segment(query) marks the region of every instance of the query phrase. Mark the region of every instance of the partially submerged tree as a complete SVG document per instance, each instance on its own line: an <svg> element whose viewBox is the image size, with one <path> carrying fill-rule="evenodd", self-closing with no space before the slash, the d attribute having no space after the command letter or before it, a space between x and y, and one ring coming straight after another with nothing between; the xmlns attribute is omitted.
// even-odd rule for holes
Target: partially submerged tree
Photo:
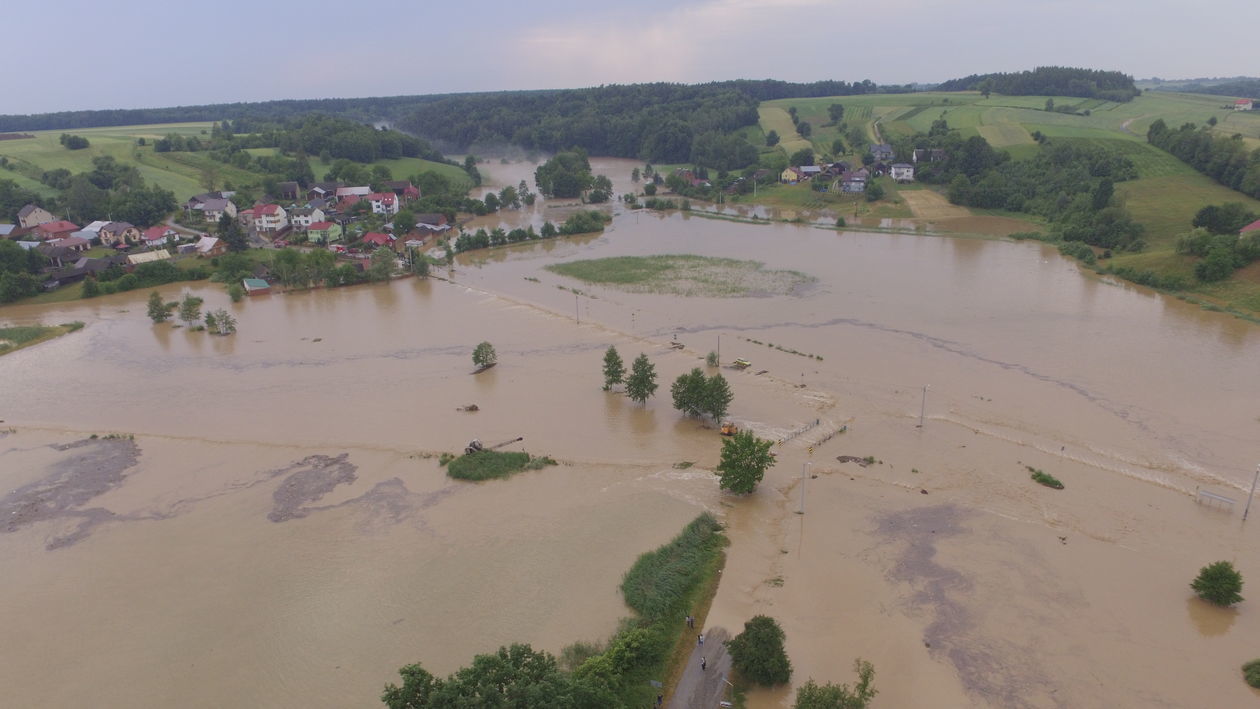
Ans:
<svg viewBox="0 0 1260 709"><path fill-rule="evenodd" d="M486 368L497 363L497 355L493 346L488 341L484 341L477 345L473 352L472 357L474 364L479 368Z"/></svg>
<svg viewBox="0 0 1260 709"><path fill-rule="evenodd" d="M169 316L169 312L159 292L155 290L149 295L147 306L147 313L154 323L158 323L165 322Z"/></svg>
<svg viewBox="0 0 1260 709"><path fill-rule="evenodd" d="M644 404L655 392L657 388L655 368L645 354L642 353L633 361L630 374L626 381L626 394L634 401Z"/></svg>
<svg viewBox="0 0 1260 709"><path fill-rule="evenodd" d="M728 641L727 646L731 656L733 668L745 679L764 686L771 686L788 683L791 675L791 665L784 648L785 633L773 618L759 614L746 622L743 632Z"/></svg>
<svg viewBox="0 0 1260 709"><path fill-rule="evenodd" d="M1218 561L1203 567L1191 586L1198 596L1207 602L1223 607L1227 607L1244 600L1240 593L1243 583L1242 577L1230 561Z"/></svg>
<svg viewBox="0 0 1260 709"><path fill-rule="evenodd" d="M201 317L201 306L204 300L189 293L185 295L179 306L179 319L185 322L186 325L190 325Z"/></svg>
<svg viewBox="0 0 1260 709"><path fill-rule="evenodd" d="M794 709L867 709L871 699L878 693L872 686L874 674L874 669L872 664L859 658L853 664L859 678L857 683L851 690L847 684L836 685L829 683L819 686L812 678L804 685L798 689Z"/></svg>
<svg viewBox="0 0 1260 709"><path fill-rule="evenodd" d="M610 346L605 353L603 370L604 378L604 390L608 391L615 385L624 382L626 370L622 359L614 346Z"/></svg>
<svg viewBox="0 0 1260 709"><path fill-rule="evenodd" d="M748 431L740 431L731 437L723 439L719 465L716 468L716 473L720 476L719 487L740 494L751 493L763 478L766 470L774 463L775 455L771 450L773 441L761 439Z"/></svg>

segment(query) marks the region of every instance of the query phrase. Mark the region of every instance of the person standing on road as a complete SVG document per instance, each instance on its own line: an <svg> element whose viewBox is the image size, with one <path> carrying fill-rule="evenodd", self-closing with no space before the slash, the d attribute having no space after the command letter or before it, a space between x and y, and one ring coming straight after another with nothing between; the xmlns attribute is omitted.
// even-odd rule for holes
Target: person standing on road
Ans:
<svg viewBox="0 0 1260 709"><path fill-rule="evenodd" d="M704 642L704 634L702 633L698 635L698 646L702 646Z"/></svg>
<svg viewBox="0 0 1260 709"><path fill-rule="evenodd" d="M701 667L702 671L705 671L707 667L707 663L706 658L702 656L701 661Z"/></svg>

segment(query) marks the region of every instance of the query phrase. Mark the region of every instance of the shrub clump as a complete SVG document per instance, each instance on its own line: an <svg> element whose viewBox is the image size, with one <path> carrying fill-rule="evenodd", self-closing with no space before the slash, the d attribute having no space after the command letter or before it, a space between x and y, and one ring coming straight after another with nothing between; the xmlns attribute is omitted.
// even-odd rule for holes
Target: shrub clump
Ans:
<svg viewBox="0 0 1260 709"><path fill-rule="evenodd" d="M473 453L464 455L449 461L447 465L448 473L453 478L476 481L498 478L505 478L525 470L536 470L549 465L557 465L556 460L546 456L535 458L524 452L508 452L483 450Z"/></svg>
<svg viewBox="0 0 1260 709"><path fill-rule="evenodd" d="M1249 662L1243 665L1242 669L1245 681L1251 686L1255 688L1260 688L1260 658Z"/></svg>
<svg viewBox="0 0 1260 709"><path fill-rule="evenodd" d="M774 619L763 615L757 615L745 623L744 631L727 642L731 656L733 668L745 679L764 686L770 686L788 683L791 675L791 665L784 648L785 633Z"/></svg>
<svg viewBox="0 0 1260 709"><path fill-rule="evenodd" d="M1064 484L1053 476L1031 466L1026 466L1030 473L1031 479L1044 486L1056 489L1064 489Z"/></svg>
<svg viewBox="0 0 1260 709"><path fill-rule="evenodd" d="M1191 586L1198 596L1207 602L1223 607L1227 607L1244 600L1240 593L1243 583L1242 577L1230 561L1218 561L1203 567Z"/></svg>

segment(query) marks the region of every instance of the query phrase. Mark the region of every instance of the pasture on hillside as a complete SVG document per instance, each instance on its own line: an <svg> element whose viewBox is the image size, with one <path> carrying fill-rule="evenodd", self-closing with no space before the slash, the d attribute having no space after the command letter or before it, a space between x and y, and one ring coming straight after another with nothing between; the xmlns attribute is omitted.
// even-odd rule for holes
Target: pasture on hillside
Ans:
<svg viewBox="0 0 1260 709"><path fill-rule="evenodd" d="M135 165L145 181L171 191L179 202L213 187L220 188L226 183L240 186L260 183L260 173L219 162L204 152L155 152L152 142L171 134L208 138L212 122L178 123L31 132L34 138L0 141L0 156L7 157L13 169L0 171L0 178L13 180L21 186L45 196L53 196L58 192L38 182L42 173L61 168L77 173L93 171L92 159L102 156L112 156L121 163ZM471 188L471 181L463 170L456 166L414 158L391 159L373 162L388 167L394 179L404 179L422 172L434 171L445 175L463 189ZM62 132L86 137L90 144L85 150L68 150L58 142ZM317 179L322 179L328 168L312 156L311 165ZM245 150L252 156L276 155L276 148L251 148ZM145 138L146 145L139 145L137 141Z"/></svg>

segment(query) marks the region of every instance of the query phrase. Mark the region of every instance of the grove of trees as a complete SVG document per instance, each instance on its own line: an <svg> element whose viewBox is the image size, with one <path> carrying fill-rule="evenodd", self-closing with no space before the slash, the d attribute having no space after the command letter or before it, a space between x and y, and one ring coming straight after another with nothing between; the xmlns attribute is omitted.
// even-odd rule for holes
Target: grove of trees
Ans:
<svg viewBox="0 0 1260 709"><path fill-rule="evenodd" d="M1209 126L1199 127L1192 123L1186 123L1176 129L1171 129L1162 119L1158 119L1147 129L1147 142L1171 154L1205 175L1230 188L1255 198L1260 198L1260 149L1250 150L1239 135L1228 137L1211 131Z"/></svg>
<svg viewBox="0 0 1260 709"><path fill-rule="evenodd" d="M1129 102L1142 92L1135 86L1133 78L1120 72L1055 66L1045 66L1022 72L979 74L943 82L935 88L939 91L954 91L979 90L1009 95L1046 95L1101 99L1119 102Z"/></svg>

